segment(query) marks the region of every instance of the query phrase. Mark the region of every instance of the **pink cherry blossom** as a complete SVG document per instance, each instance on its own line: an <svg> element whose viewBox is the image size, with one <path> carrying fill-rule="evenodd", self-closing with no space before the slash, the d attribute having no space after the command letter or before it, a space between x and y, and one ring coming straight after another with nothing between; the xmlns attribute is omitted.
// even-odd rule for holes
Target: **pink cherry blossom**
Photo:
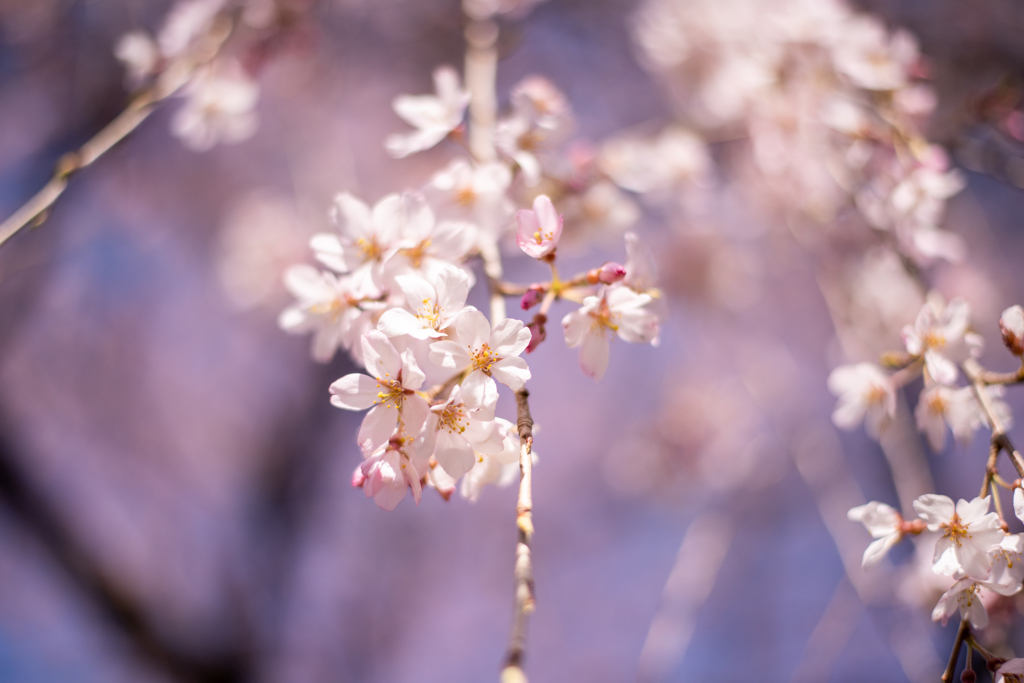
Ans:
<svg viewBox="0 0 1024 683"><path fill-rule="evenodd" d="M537 259L543 258L554 252L560 239L563 227L563 217L557 213L550 199L545 195L539 195L534 201L532 210L522 210L516 213L517 231L516 240L518 245L527 255Z"/></svg>
<svg viewBox="0 0 1024 683"><path fill-rule="evenodd" d="M883 503L873 501L864 505L850 509L847 515L848 519L852 521L862 522L874 539L863 554L862 567L866 569L877 564L902 537L903 517L891 507Z"/></svg>
<svg viewBox="0 0 1024 683"><path fill-rule="evenodd" d="M651 343L658 337L659 321L657 316L644 307L651 301L650 295L637 293L621 283L604 288L600 295L585 298L581 308L565 316L562 321L567 345L571 348L580 347L579 361L582 371L597 380L601 379L606 371L609 359L609 338L613 333L629 343Z"/></svg>
<svg viewBox="0 0 1024 683"><path fill-rule="evenodd" d="M470 98L469 93L462 89L457 71L449 65L435 69L433 76L436 94L419 96L401 95L394 100L393 107L398 116L417 129L409 134L396 134L389 137L384 144L392 156L399 158L434 147L460 125Z"/></svg>
<svg viewBox="0 0 1024 683"><path fill-rule="evenodd" d="M943 535L936 543L933 561L933 572L951 577L959 572L982 581L988 577L992 562L988 550L1000 543L1004 535L997 513L989 512L991 497L976 498L969 502L961 499L955 505L951 499L943 495L925 494L913 502L914 509L927 524L930 531L942 531Z"/></svg>
<svg viewBox="0 0 1024 683"><path fill-rule="evenodd" d="M884 426L895 416L896 402L895 387L881 368L871 363L861 363L841 366L833 370L828 379L828 389L839 399L832 415L832 420L835 425L843 429L852 429L863 421L869 434L877 439Z"/></svg>
<svg viewBox="0 0 1024 683"><path fill-rule="evenodd" d="M388 337L408 335L416 339L440 338L446 336L445 331L466 308L465 303L469 288L469 277L462 269L448 265L432 282L416 275L399 275L395 280L407 300L408 306L412 311L401 308L392 308L384 312L380 319L378 327Z"/></svg>

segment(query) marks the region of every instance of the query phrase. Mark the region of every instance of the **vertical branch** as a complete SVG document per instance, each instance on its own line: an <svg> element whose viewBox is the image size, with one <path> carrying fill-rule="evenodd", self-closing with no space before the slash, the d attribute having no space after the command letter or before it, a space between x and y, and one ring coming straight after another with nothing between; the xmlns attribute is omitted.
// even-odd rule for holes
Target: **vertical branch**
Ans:
<svg viewBox="0 0 1024 683"><path fill-rule="evenodd" d="M515 603L512 628L505 663L501 676L501 683L526 683L527 679L522 669L522 663L525 654L527 617L534 609L535 602L531 547L533 533L531 480L532 476L532 432L533 422L528 403L529 392L524 388L516 393L518 430L521 441L520 456L521 480L516 510L517 514L518 541L516 548L515 571Z"/></svg>

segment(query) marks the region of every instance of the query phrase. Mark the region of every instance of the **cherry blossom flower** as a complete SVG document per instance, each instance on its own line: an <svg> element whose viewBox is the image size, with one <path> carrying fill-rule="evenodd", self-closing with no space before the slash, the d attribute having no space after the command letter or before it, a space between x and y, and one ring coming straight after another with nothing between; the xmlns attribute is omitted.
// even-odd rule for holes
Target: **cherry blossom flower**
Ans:
<svg viewBox="0 0 1024 683"><path fill-rule="evenodd" d="M500 418L494 419L495 431L501 438L501 447L498 451L486 454L478 452L475 453L477 460L470 471L463 476L460 482L460 496L472 502L478 500L486 484L494 484L500 487L508 486L519 479L519 463L520 440L516 426L507 420ZM533 459L536 463L536 455L534 451Z"/></svg>
<svg viewBox="0 0 1024 683"><path fill-rule="evenodd" d="M833 424L844 429L852 429L863 421L869 434L877 439L884 426L895 416L896 404L895 388L889 378L879 366L869 363L840 366L833 370L828 379L828 390L839 398L832 416Z"/></svg>
<svg viewBox="0 0 1024 683"><path fill-rule="evenodd" d="M1000 543L992 548L989 552L992 562L992 568L986 585L1002 595L1011 595L1021 590L1024 579L1024 534L1005 534Z"/></svg>
<svg viewBox="0 0 1024 683"><path fill-rule="evenodd" d="M609 337L613 332L629 343L650 343L657 338L659 327L658 317L644 307L652 300L649 295L637 293L620 282L604 288L600 295L585 298L580 309L566 315L562 321L568 348L580 348L579 360L582 371L596 380L600 380L606 371L609 359Z"/></svg>
<svg viewBox="0 0 1024 683"><path fill-rule="evenodd" d="M317 260L339 273L351 273L358 286L380 288L388 284L384 272L385 264L402 246L402 232L408 217L407 201L399 194L390 194L382 198L371 210L365 203L348 193L340 193L335 199L331 217L338 233L318 233L309 241Z"/></svg>
<svg viewBox="0 0 1024 683"><path fill-rule="evenodd" d="M437 278L443 270L453 264L462 262L477 244L477 230L474 224L460 221L436 221L434 213L420 193L406 193L403 197L405 211L400 233L400 247L395 255L391 270L395 274L403 272L413 272L431 280ZM474 281L471 273L467 271L470 287Z"/></svg>
<svg viewBox="0 0 1024 683"><path fill-rule="evenodd" d="M521 321L513 319L502 320L493 329L484 314L474 309L464 312L456 321L454 334L449 339L433 343L430 347L429 360L443 368L467 373L461 384L461 394L466 405L474 410L493 406L497 399L496 379L515 391L520 390L531 375L525 360L519 357L530 342L530 332Z"/></svg>
<svg viewBox="0 0 1024 683"><path fill-rule="evenodd" d="M282 312L278 321L279 326L287 332L294 334L313 332L312 356L319 362L328 362L340 346L351 347L355 339L370 328L370 312L381 309L382 304L367 303L365 308L361 306L364 295L353 288L351 280L338 278L332 273L319 271L308 265L292 266L284 275L285 288L298 299L298 303Z"/></svg>
<svg viewBox="0 0 1024 683"><path fill-rule="evenodd" d="M973 579L966 577L960 579L945 593L941 596L932 613L932 621L941 621L942 625L946 625L950 616L959 612L960 618L968 620L975 629L984 628L988 623L988 615L979 593L981 585Z"/></svg>
<svg viewBox="0 0 1024 683"><path fill-rule="evenodd" d="M409 307L416 313L400 308L390 308L381 316L378 327L388 337L407 335L417 339L440 338L446 336L445 331L466 308L465 303L469 289L469 278L463 270L453 266L447 266L432 283L416 275L397 275L395 280L407 300Z"/></svg>
<svg viewBox="0 0 1024 683"><path fill-rule="evenodd" d="M666 129L655 138L647 139L627 136L611 139L602 147L599 165L619 187L641 194L668 191L684 182L705 183L711 164L706 142L694 133L686 129L671 127Z"/></svg>
<svg viewBox="0 0 1024 683"><path fill-rule="evenodd" d="M1014 355L1020 356L1024 354L1024 308L1018 305L1015 305L1004 310L1000 317L999 324L1000 329L1004 342Z"/></svg>
<svg viewBox="0 0 1024 683"><path fill-rule="evenodd" d="M468 472L477 460L475 453L496 454L501 452L503 445L503 434L497 430L494 421L494 405L486 406L475 410L468 407L463 400L460 387L455 385L448 400L441 404L431 407L419 446L419 452L425 457L434 456L439 464L452 479L457 479Z"/></svg>
<svg viewBox="0 0 1024 683"><path fill-rule="evenodd" d="M505 164L495 162L474 165L463 159L457 159L433 176L423 191L435 208L439 219L448 219L477 224L482 237L486 237L493 241L514 212L514 204L507 194L513 178L509 169Z"/></svg>
<svg viewBox="0 0 1024 683"><path fill-rule="evenodd" d="M144 31L133 31L123 35L115 45L114 52L116 58L124 64L126 71L125 81L130 88L135 88L156 72L161 58L160 51L155 41Z"/></svg>
<svg viewBox="0 0 1024 683"><path fill-rule="evenodd" d="M839 35L833 54L837 70L851 79L856 85L869 90L896 90L906 83L909 70L919 57L915 39L905 31L896 31L890 36L884 25L874 17L856 16L847 21L844 29Z"/></svg>
<svg viewBox="0 0 1024 683"><path fill-rule="evenodd" d="M181 0L174 5L168 14L163 27L156 38L164 57L172 58L181 54L201 35L208 31L214 20L225 4L225 0Z"/></svg>
<svg viewBox="0 0 1024 683"><path fill-rule="evenodd" d="M903 517L891 507L883 503L873 501L864 505L853 508L847 514L849 521L862 522L875 540L868 546L863 555L862 566L865 570L877 564L902 537Z"/></svg>
<svg viewBox="0 0 1024 683"><path fill-rule="evenodd" d="M433 76L436 94L419 96L403 95L394 99L393 107L397 115L418 130L411 133L390 135L384 144L392 156L399 158L434 147L460 125L470 98L469 93L462 89L457 71L450 66L441 66L435 70Z"/></svg>
<svg viewBox="0 0 1024 683"><path fill-rule="evenodd" d="M384 334L375 329L364 334L361 341L365 366L372 376L356 373L345 375L330 386L332 405L349 410L370 410L363 422L356 439L364 452L374 452L392 437L398 425L402 423L405 433L418 434L430 410L427 402L415 391L423 385L425 376L418 366L412 353L408 350L400 354Z"/></svg>
<svg viewBox="0 0 1024 683"><path fill-rule="evenodd" d="M937 300L930 300L922 307L913 326L908 325L903 328L902 335L908 352L913 356L923 356L930 378L939 383L949 385L954 383L958 376L957 364L976 354L981 344L980 338L968 331L970 312L968 304L960 299L955 299L943 307Z"/></svg>
<svg viewBox="0 0 1024 683"><path fill-rule="evenodd" d="M513 114L498 123L495 134L495 142L498 149L517 164L522 172L525 183L532 188L540 182L542 167L538 154L542 148L552 145L566 136L571 128L572 120L568 105L563 95L547 80L533 75L520 82L512 91Z"/></svg>
<svg viewBox="0 0 1024 683"><path fill-rule="evenodd" d="M176 111L171 121L171 132L183 141L186 146L195 151L206 151L219 143L232 144L246 140L254 134L258 126L258 119L254 110L259 96L259 86L236 65L216 63L200 69L182 91L187 98L184 105Z"/></svg>
<svg viewBox="0 0 1024 683"><path fill-rule="evenodd" d="M534 201L532 210L521 210L516 213L516 221L518 226L516 240L520 248L529 256L536 259L541 259L554 252L560 239L563 227L563 217L557 213L550 199L545 195L539 195Z"/></svg>
<svg viewBox="0 0 1024 683"><path fill-rule="evenodd" d="M412 490L414 500L418 505L422 491L422 479L427 469L427 463L409 454L408 444L409 438L394 438L383 444L354 471L352 482L353 486L362 488L367 498L372 497L377 505L386 511L393 511L404 498L408 490Z"/></svg>
<svg viewBox="0 0 1024 683"><path fill-rule="evenodd" d="M918 429L926 435L930 445L934 451L940 451L944 448L946 440L946 425L948 424L957 440L964 443L969 442L974 432L982 423L983 418L972 389L968 387L954 389L936 384L929 384L923 389L915 411L915 416Z"/></svg>
<svg viewBox="0 0 1024 683"><path fill-rule="evenodd" d="M950 576L960 572L980 580L987 578L991 569L991 558L988 553L991 547L1000 543L1004 535L997 513L989 512L991 497L976 498L969 502L961 499L955 505L951 499L943 495L925 494L913 502L914 509L927 524L930 531L943 531L943 536L937 541L933 561L933 572Z"/></svg>

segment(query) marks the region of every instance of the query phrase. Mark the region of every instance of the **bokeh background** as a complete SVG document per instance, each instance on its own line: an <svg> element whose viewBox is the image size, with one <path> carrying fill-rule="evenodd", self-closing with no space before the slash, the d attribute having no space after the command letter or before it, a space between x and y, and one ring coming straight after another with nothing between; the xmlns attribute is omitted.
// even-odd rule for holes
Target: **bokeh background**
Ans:
<svg viewBox="0 0 1024 683"><path fill-rule="evenodd" d="M278 281L283 266L305 260L308 235L328 227L327 208L340 189L372 201L389 192L418 186L458 151L444 146L402 161L386 157L382 139L405 128L389 107L396 94L428 92L434 66L463 60L462 13L456 0L322 0L299 39L261 71L260 131L246 143L196 154L167 130L174 100L73 183L43 227L20 234L0 251L0 682L97 681L472 682L496 679L511 620L515 490L489 488L477 504L428 494L387 514L349 485L360 456L353 437L362 416L331 408L326 387L354 367L342 356L323 366L310 361L307 340L278 331L276 315L288 300ZM655 208L646 211L637 228L654 247L670 309L659 348L614 343L610 371L597 385L581 372L557 329L532 357L531 405L538 427L534 498L537 610L531 621L526 669L536 681L918 681L938 678L954 633L929 622L930 606L915 602L908 547L897 548L894 564L865 576L858 565L868 535L845 520L845 510L867 498L894 502L930 490L973 497L986 452L985 438L933 455L916 438L906 404L888 442L834 430L825 377L847 357L824 273L844 278L815 247L725 183L686 221ZM941 100L930 135L951 147L969 186L951 202L945 226L966 238L969 260L934 271L938 290L967 298L989 343L985 363L1008 370L995 327L1001 309L1024 300L1022 232L1024 149L971 113L982 88L1024 69L1024 11L1017 2L873 0L864 7L919 34ZM0 3L0 213L8 215L48 179L57 157L85 141L126 105L123 71L111 47L128 29L158 26L171 3L154 0L5 0ZM577 137L598 141L624 128L660 125L673 117L672 97L639 63L629 29L638 3L625 0L550 0L502 26L499 96L522 77L541 72L565 92L575 110ZM581 267L623 254L614 237L578 248L569 261ZM1024 655L1015 602L992 619ZM509 250L509 279L527 282L543 273ZM715 158L730 159L730 142L713 145ZM877 343L900 348L895 334Z"/></svg>

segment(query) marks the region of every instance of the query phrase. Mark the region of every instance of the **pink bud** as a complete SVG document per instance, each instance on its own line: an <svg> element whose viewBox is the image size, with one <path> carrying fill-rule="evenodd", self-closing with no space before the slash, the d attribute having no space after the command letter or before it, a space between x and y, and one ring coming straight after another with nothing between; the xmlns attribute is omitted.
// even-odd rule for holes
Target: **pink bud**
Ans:
<svg viewBox="0 0 1024 683"><path fill-rule="evenodd" d="M528 310L542 301L545 292L544 289L541 285L532 285L524 294L521 300L521 306L522 310Z"/></svg>
<svg viewBox="0 0 1024 683"><path fill-rule="evenodd" d="M1024 352L1024 310L1021 306L1017 305L1004 310L1000 318L999 323L1004 342L1014 355L1021 356Z"/></svg>
<svg viewBox="0 0 1024 683"><path fill-rule="evenodd" d="M527 255L537 259L545 258L554 252L560 238L563 227L563 217L557 213L550 199L544 195L539 195L533 203L533 210L522 210L516 213L517 229L516 242Z"/></svg>
<svg viewBox="0 0 1024 683"><path fill-rule="evenodd" d="M539 312L534 318L532 322L527 326L531 333L531 339L526 349L526 353L530 353L538 347L546 338L546 333L545 324L547 320L547 316Z"/></svg>
<svg viewBox="0 0 1024 683"><path fill-rule="evenodd" d="M598 276L599 282L606 284L611 284L622 280L626 274L625 268L620 264L612 262L607 262L599 269Z"/></svg>

